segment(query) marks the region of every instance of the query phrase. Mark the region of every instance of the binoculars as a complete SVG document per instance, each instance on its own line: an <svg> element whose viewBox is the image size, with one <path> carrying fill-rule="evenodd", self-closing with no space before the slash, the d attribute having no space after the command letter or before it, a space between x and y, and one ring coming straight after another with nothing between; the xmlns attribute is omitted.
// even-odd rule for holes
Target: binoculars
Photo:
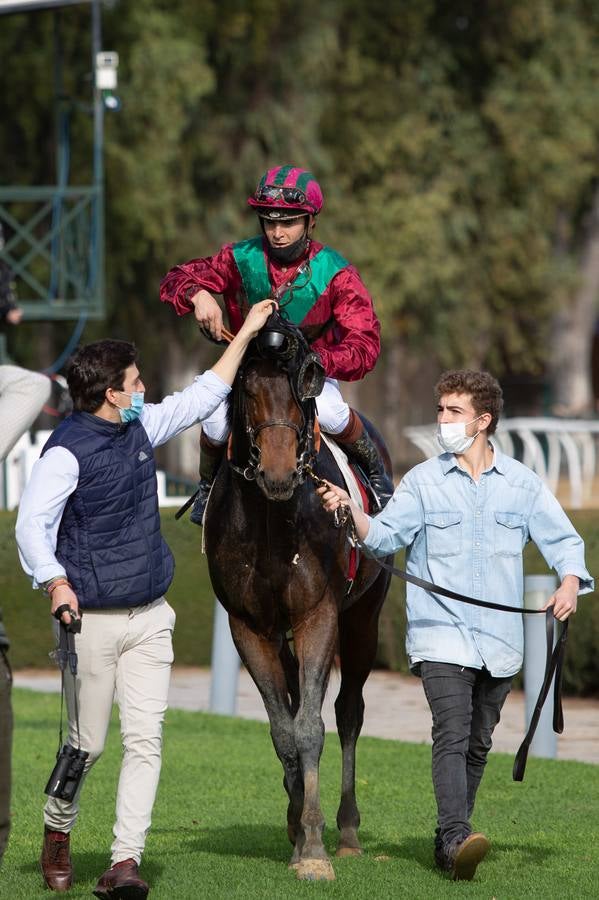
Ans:
<svg viewBox="0 0 599 900"><path fill-rule="evenodd" d="M67 743L62 748L57 755L57 761L46 786L45 793L49 796L72 802L84 772L85 762L89 756L89 752L73 747Z"/></svg>

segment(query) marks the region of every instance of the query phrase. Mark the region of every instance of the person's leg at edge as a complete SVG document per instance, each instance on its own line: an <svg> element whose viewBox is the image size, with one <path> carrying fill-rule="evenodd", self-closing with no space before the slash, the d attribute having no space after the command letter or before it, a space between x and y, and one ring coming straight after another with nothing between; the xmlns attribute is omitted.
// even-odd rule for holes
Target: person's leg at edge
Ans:
<svg viewBox="0 0 599 900"><path fill-rule="evenodd" d="M435 842L435 856L437 863L445 867L449 866L452 850L464 840L471 832L468 816L467 783L467 754L469 745L472 713L472 694L476 678L477 670L450 664L426 661L421 664L420 673L425 693L432 715L432 777L438 812L437 835Z"/></svg>
<svg viewBox="0 0 599 900"><path fill-rule="evenodd" d="M4 459L19 439L31 426L49 399L51 391L51 382L48 376L11 365L2 365L0 369L0 421L2 421L2 429L0 433L0 459Z"/></svg>
<svg viewBox="0 0 599 900"><path fill-rule="evenodd" d="M492 734L499 721L502 708L511 688L511 678L494 678L484 668L479 674L473 693L473 709L470 742L467 755L467 783L468 819L471 819L475 803L476 794L482 778L488 755L492 745Z"/></svg>
<svg viewBox="0 0 599 900"><path fill-rule="evenodd" d="M12 676L6 651L0 647L0 864L7 844L10 828L11 768L11 757L13 722L11 699Z"/></svg>

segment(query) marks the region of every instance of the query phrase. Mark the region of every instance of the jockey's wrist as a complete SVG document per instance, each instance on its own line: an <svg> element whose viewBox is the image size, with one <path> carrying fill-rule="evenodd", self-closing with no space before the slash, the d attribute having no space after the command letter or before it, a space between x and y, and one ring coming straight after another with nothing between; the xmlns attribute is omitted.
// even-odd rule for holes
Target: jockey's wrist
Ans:
<svg viewBox="0 0 599 900"><path fill-rule="evenodd" d="M188 288L184 291L184 298L185 302L192 306L195 306L192 299L201 289L199 286L195 285Z"/></svg>

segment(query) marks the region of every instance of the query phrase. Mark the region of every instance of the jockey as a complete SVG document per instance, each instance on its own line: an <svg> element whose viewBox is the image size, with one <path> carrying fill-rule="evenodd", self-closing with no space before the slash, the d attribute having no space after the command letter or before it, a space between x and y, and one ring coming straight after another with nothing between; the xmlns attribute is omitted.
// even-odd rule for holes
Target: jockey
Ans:
<svg viewBox="0 0 599 900"><path fill-rule="evenodd" d="M214 256L196 259L173 268L161 282L160 299L173 305L178 316L193 311L196 319L217 341L222 338L223 312L212 294L222 294L232 332L238 332L248 306L271 296L279 301L281 316L300 326L321 358L327 378L316 405L321 429L334 437L354 463L358 464L367 476L383 507L394 491L375 446L357 413L342 399L337 380L352 381L360 380L373 368L380 353L380 326L369 294L358 273L339 253L311 238L324 200L321 188L311 172L289 165L269 169L262 177L254 195L247 200L258 216L263 235L222 247ZM202 425L199 491L191 514L192 521L201 524L208 495L230 432L228 403L223 403Z"/></svg>

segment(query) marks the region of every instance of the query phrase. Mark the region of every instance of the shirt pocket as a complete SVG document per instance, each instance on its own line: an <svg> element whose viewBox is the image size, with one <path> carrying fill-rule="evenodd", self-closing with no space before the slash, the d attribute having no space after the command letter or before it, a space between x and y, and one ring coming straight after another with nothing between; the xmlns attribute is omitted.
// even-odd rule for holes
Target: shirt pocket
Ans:
<svg viewBox="0 0 599 900"><path fill-rule="evenodd" d="M462 513L453 511L445 512L425 512L425 522L427 545L427 556L432 557L448 557L457 555L461 552L462 536Z"/></svg>
<svg viewBox="0 0 599 900"><path fill-rule="evenodd" d="M495 555L502 556L516 556L522 553L524 542L524 531L525 521L523 515L519 513L507 512L495 512L495 518L496 522L495 531Z"/></svg>

